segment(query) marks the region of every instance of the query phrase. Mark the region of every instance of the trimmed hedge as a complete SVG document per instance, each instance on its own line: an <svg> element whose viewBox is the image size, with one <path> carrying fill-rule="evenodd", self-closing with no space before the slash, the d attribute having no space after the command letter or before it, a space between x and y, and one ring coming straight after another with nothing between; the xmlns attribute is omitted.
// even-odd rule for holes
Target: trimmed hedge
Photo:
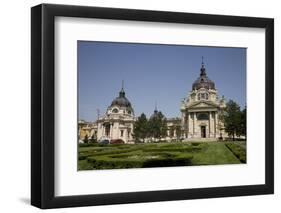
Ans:
<svg viewBox="0 0 281 213"><path fill-rule="evenodd" d="M88 147L97 146L97 143L79 143L79 147Z"/></svg>
<svg viewBox="0 0 281 213"><path fill-rule="evenodd" d="M110 169L133 168L163 167L176 166L185 166L192 165L192 161L193 155L199 152L208 147L208 144L200 143L157 143L153 143L151 144L115 144L117 145L110 144L105 146L98 144L89 145L85 145L79 146L79 153L78 157L79 161L79 170L88 169Z"/></svg>
<svg viewBox="0 0 281 213"><path fill-rule="evenodd" d="M227 143L225 144L228 149L243 163L246 163L246 150L239 145L237 144L231 143Z"/></svg>
<svg viewBox="0 0 281 213"><path fill-rule="evenodd" d="M196 142L192 142L191 145L194 146L198 146L202 143Z"/></svg>
<svg viewBox="0 0 281 213"><path fill-rule="evenodd" d="M141 156L138 158L129 158L131 157L123 158L116 158L108 156L93 157L89 157L87 158L88 162L92 164L93 168L98 169L111 169L132 168L143 168L158 167L179 166L186 166L191 165L191 161L193 156L189 154L189 155L180 156L172 157L164 157L150 158L146 158Z"/></svg>
<svg viewBox="0 0 281 213"><path fill-rule="evenodd" d="M91 156L87 153L80 153L78 157L79 160L83 160L87 159L87 157Z"/></svg>
<svg viewBox="0 0 281 213"><path fill-rule="evenodd" d="M188 147L184 148L157 148L145 149L142 151L147 152L154 152L163 151L163 152L167 151L170 152L168 151L177 152L188 152L197 151L201 150L201 147Z"/></svg>

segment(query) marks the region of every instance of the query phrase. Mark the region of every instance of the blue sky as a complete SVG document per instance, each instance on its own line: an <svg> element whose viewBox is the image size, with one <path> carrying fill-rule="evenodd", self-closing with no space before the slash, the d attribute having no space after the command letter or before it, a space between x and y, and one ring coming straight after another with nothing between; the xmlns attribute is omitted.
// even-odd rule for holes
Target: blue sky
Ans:
<svg viewBox="0 0 281 213"><path fill-rule="evenodd" d="M231 99L235 101L243 108L246 104L246 48L240 48L208 47L200 46L149 44L121 43L108 42L78 41L78 99L79 119L83 119L89 121L95 121L97 118L97 108L102 116L111 103L113 99L119 95L123 79L126 96L130 101L137 117L143 112L148 116L152 115L156 101L158 109L163 112L166 117L180 117L180 101L186 97L192 86L192 83L198 78L200 71L202 56L203 56L207 74L210 79L215 82L215 86L220 96L224 95L227 100Z"/></svg>

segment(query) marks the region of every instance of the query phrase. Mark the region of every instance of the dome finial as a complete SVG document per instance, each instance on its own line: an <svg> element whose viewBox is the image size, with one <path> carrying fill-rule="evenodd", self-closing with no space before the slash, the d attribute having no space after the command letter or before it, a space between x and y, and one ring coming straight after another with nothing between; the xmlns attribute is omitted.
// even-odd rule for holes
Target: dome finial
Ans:
<svg viewBox="0 0 281 213"><path fill-rule="evenodd" d="M125 97L124 84L124 80L122 80L122 87L120 92L119 93L119 97Z"/></svg>
<svg viewBox="0 0 281 213"><path fill-rule="evenodd" d="M202 55L201 70L200 68L201 73L200 71L200 76L202 76L206 75L204 64L204 58Z"/></svg>
<svg viewBox="0 0 281 213"><path fill-rule="evenodd" d="M154 113L157 113L158 112L157 107L157 101L155 101L155 108Z"/></svg>

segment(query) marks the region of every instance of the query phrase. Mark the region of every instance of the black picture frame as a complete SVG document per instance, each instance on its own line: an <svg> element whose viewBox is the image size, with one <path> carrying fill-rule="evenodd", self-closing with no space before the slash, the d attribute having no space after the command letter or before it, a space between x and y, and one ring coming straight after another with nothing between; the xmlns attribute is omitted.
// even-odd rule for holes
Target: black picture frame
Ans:
<svg viewBox="0 0 281 213"><path fill-rule="evenodd" d="M274 193L274 20L269 18L244 17L187 13L156 11L123 9L119 9L96 7L42 4L31 8L31 115L31 204L42 209L68 207L145 202L165 201L189 199L208 198L269 194ZM54 195L55 183L54 158L55 144L55 85L54 52L55 48L54 39L54 26L55 16L109 19L154 22L192 24L226 26L248 27L253 28L264 28L266 33L265 63L265 92L266 108L265 113L266 117L265 140L265 184L257 185L235 186L215 187L211 188L185 189L154 191L102 194L63 196L57 197Z"/></svg>

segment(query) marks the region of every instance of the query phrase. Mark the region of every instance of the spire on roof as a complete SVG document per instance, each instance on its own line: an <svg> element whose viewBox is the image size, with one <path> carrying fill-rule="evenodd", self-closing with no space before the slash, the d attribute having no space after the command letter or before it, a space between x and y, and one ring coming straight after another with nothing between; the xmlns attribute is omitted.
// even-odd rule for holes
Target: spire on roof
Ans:
<svg viewBox="0 0 281 213"><path fill-rule="evenodd" d="M154 113L157 113L158 112L157 107L157 101L155 101L155 108Z"/></svg>
<svg viewBox="0 0 281 213"><path fill-rule="evenodd" d="M120 92L119 93L119 97L125 97L124 84L124 80L122 80L122 87Z"/></svg>
<svg viewBox="0 0 281 213"><path fill-rule="evenodd" d="M202 55L202 59L200 72L200 76L205 76L206 75L204 63L204 59Z"/></svg>

